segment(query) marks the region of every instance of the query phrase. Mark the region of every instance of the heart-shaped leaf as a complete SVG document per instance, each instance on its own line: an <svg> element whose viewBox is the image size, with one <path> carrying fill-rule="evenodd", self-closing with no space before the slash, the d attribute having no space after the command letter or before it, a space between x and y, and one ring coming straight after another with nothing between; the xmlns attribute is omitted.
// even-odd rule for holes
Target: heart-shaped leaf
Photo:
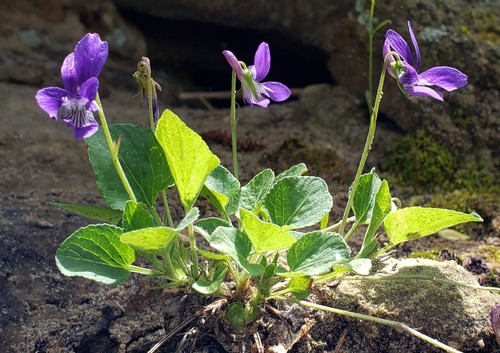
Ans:
<svg viewBox="0 0 500 353"><path fill-rule="evenodd" d="M101 225L91 225L81 228L71 235L64 241L56 252L56 262L57 266L62 273L67 276L80 276L107 284L117 284L126 280L130 274L128 268L136 259L135 251L129 246L120 242L120 237L123 229L110 225L99 224Z"/></svg>
<svg viewBox="0 0 500 353"><path fill-rule="evenodd" d="M435 208L411 207L400 209L389 214L384 221L384 226L390 241L390 246L394 246L403 242L420 238L428 235L433 234L442 229L451 227L462 223L471 222L483 222L482 218L476 213L467 214L451 210Z"/></svg>
<svg viewBox="0 0 500 353"><path fill-rule="evenodd" d="M185 123L171 111L165 110L157 123L156 136L166 155L167 161L178 189L181 201L187 211L191 209L201 190L208 176L220 163L219 159L212 153L207 145L199 135L191 129L187 127Z"/></svg>
<svg viewBox="0 0 500 353"><path fill-rule="evenodd" d="M334 264L349 258L350 252L349 248L343 239L339 234L335 233L319 231L315 231L306 234L299 239L289 250L287 256L287 262L290 268L290 272L294 273L303 274L311 276L318 275L332 268Z"/></svg>
<svg viewBox="0 0 500 353"><path fill-rule="evenodd" d="M264 222L251 212L244 209L240 209L240 213L243 230L247 235L252 243L256 253L259 253L267 251L277 251L288 248L297 240L289 233L276 224Z"/></svg>
<svg viewBox="0 0 500 353"><path fill-rule="evenodd" d="M293 229L306 227L319 222L330 210L333 204L333 201L326 184L322 178L306 176L294 176L290 177L286 177L276 182L265 197L263 204L272 222L287 229Z"/></svg>
<svg viewBox="0 0 500 353"><path fill-rule="evenodd" d="M172 186L174 182L162 149L151 130L136 126L124 124L109 125L110 131L113 141L120 141L119 154L119 160L138 202L142 202L151 207L154 206L157 196L160 191ZM130 198L124 187L112 161L110 152L104 134L101 129L96 133L85 140L88 145L88 154L96 176L96 180L99 190L109 206L114 209L124 210L126 203Z"/></svg>

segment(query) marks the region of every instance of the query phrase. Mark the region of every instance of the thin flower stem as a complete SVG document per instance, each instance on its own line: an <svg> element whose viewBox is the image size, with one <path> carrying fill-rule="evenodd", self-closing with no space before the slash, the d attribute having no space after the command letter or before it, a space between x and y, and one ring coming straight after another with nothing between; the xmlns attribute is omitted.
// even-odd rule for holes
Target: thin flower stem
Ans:
<svg viewBox="0 0 500 353"><path fill-rule="evenodd" d="M360 220L356 220L356 221L352 227L349 230L344 238L344 241L349 241L349 240L352 236L361 223Z"/></svg>
<svg viewBox="0 0 500 353"><path fill-rule="evenodd" d="M339 228L340 228L341 222L341 221L339 222L334 224L330 226L323 229L321 230L326 232L329 231L333 231ZM354 216L350 217L349 217L346 222L349 223L354 222L356 219L356 217Z"/></svg>
<svg viewBox="0 0 500 353"><path fill-rule="evenodd" d="M406 275L398 276L395 275L391 276L338 276L335 280L348 281L378 281L411 280L418 280L431 281L444 284L460 287L493 292L500 292L500 288L490 287L484 287L484 286L468 284L439 278L422 276L418 275Z"/></svg>
<svg viewBox="0 0 500 353"><path fill-rule="evenodd" d="M149 66L149 70L146 73L147 89L148 107L149 121L150 127L153 132L155 132L155 127L153 105L153 88L154 82L151 75L151 69ZM168 199L165 190L162 190L161 193L162 201L164 205L166 222L166 225L173 228L173 222L170 210Z"/></svg>
<svg viewBox="0 0 500 353"><path fill-rule="evenodd" d="M237 180L239 175L238 170L237 147L237 138L236 129L237 123L235 110L236 82L236 72L232 69L231 90L231 99L230 114L231 126L232 148L233 172L233 173Z"/></svg>
<svg viewBox="0 0 500 353"><path fill-rule="evenodd" d="M393 53L391 51L385 58L375 100L375 104L371 115L369 128L365 144L358 167L358 169L353 183L349 192L348 201L343 216L339 230L339 234L343 235L349 214L353 201L354 196L356 193L360 178L368 156L369 151L375 135L377 117L380 104L382 97L382 91L385 79L386 68L390 57Z"/></svg>
<svg viewBox="0 0 500 353"><path fill-rule="evenodd" d="M159 276L164 275L160 272L149 269L133 265L130 265L125 268L128 270L128 271L145 275L152 276Z"/></svg>
<svg viewBox="0 0 500 353"><path fill-rule="evenodd" d="M99 107L98 112L101 124L110 152L113 163L120 179L130 199L137 202L137 199L124 172L119 160L118 155L119 147L119 143L117 144L113 142L100 99L99 94L97 94L95 100Z"/></svg>
<svg viewBox="0 0 500 353"><path fill-rule="evenodd" d="M151 68L146 74L147 85L147 89L148 105L149 121L150 127L153 132L155 131L155 126L153 110L153 82L151 74Z"/></svg>
<svg viewBox="0 0 500 353"><path fill-rule="evenodd" d="M188 227L189 238L190 242L190 246L192 262L191 274L194 279L197 279L199 274L199 270L198 257L196 250L196 243L193 224L189 224Z"/></svg>
<svg viewBox="0 0 500 353"><path fill-rule="evenodd" d="M319 310L350 317L361 320L374 322L380 324L392 327L401 330L425 341L436 347L440 348L449 353L461 353L460 351L455 349L412 328L403 323L391 320L375 317L368 315L353 312L334 308L317 304L302 300L298 300L294 298L279 296L274 296L273 299L277 299L298 304L307 307Z"/></svg>
<svg viewBox="0 0 500 353"><path fill-rule="evenodd" d="M161 195L165 210L165 214L166 222L163 222L168 226L172 228L174 227L169 205L168 199L165 190L162 190Z"/></svg>

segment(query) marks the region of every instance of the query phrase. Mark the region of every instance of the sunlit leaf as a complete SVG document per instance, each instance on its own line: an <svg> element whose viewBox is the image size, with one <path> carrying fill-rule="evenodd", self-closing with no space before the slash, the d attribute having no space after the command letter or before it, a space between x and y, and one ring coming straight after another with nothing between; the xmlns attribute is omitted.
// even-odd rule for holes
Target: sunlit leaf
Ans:
<svg viewBox="0 0 500 353"><path fill-rule="evenodd" d="M336 263L349 258L350 253L350 249L339 234L335 233L319 231L315 231L306 234L299 239L289 250L287 256L287 262L290 268L290 272L294 272L311 276L318 275L332 268Z"/></svg>
<svg viewBox="0 0 500 353"><path fill-rule="evenodd" d="M189 210L193 205L199 194L208 176L220 163L219 159L211 152L209 148L200 136L179 119L174 113L169 110L165 110L157 123L156 136L166 155L167 161L178 189L181 201L185 208Z"/></svg>
<svg viewBox="0 0 500 353"><path fill-rule="evenodd" d="M81 228L68 237L61 245L56 252L56 262L57 266L62 273L67 276L80 276L107 284L117 284L126 280L130 274L128 267L135 261L136 257L134 249L120 241L120 237L123 229L110 225L99 224L101 225L91 225Z"/></svg>
<svg viewBox="0 0 500 353"><path fill-rule="evenodd" d="M483 222L482 218L476 213L467 214L451 210L435 208L412 207L408 207L390 213L384 220L384 226L390 241L390 245L394 246L400 243L426 236L427 235L433 234L442 229L448 228L462 223L471 222Z"/></svg>
<svg viewBox="0 0 500 353"><path fill-rule="evenodd" d="M107 207L89 205L71 204L55 202L48 202L49 205L63 209L71 212L77 215L82 216L87 218L104 222L110 223L115 225L119 223L122 218L123 211L117 210Z"/></svg>
<svg viewBox="0 0 500 353"><path fill-rule="evenodd" d="M210 173L202 189L201 194L211 202L223 216L225 218L230 215L234 215L238 209L240 197L240 183L224 166L219 165Z"/></svg>
<svg viewBox="0 0 500 353"><path fill-rule="evenodd" d="M240 207L250 211L254 211L272 186L274 181L274 172L270 169L264 169L250 180L247 185L243 186L241 189Z"/></svg>
<svg viewBox="0 0 500 353"><path fill-rule="evenodd" d="M330 210L333 204L333 201L326 184L321 178L305 176L293 176L291 177L286 177L276 182L265 197L263 204L272 222L287 229L303 228L319 222Z"/></svg>
<svg viewBox="0 0 500 353"><path fill-rule="evenodd" d="M243 230L247 235L252 243L256 253L259 253L267 251L278 251L290 247L295 242L295 238L289 233L276 224L265 222L261 220L254 214L242 208L240 212Z"/></svg>

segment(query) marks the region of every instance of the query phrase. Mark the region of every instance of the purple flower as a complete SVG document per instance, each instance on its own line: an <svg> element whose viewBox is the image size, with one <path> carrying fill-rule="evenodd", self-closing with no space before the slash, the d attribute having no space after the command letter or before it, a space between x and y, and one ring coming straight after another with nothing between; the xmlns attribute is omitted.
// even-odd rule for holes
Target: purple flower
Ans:
<svg viewBox="0 0 500 353"><path fill-rule="evenodd" d="M291 94L290 88L278 82L261 82L267 75L270 69L270 63L271 61L269 45L263 41L259 46L255 54L254 60L254 64L247 68L245 64L238 61L233 52L226 50L222 52L228 62L235 72L237 77L240 81L242 86L244 101L251 106L256 105L267 107L271 100L278 102L286 100Z"/></svg>
<svg viewBox="0 0 500 353"><path fill-rule="evenodd" d="M467 85L467 76L458 70L454 68L446 66L439 66L433 67L419 74L418 73L421 63L421 57L416 39L410 23L408 20L408 26L411 40L415 49L416 59L416 63L413 59L411 50L407 42L396 32L392 30L388 30L385 36L385 41L383 47L384 59L390 51L394 51L400 56L401 61L396 62L393 56L390 60L391 68L388 67L388 71L391 76L397 78L408 95L413 96L428 96L443 101L443 94L429 86L437 86L449 92Z"/></svg>
<svg viewBox="0 0 500 353"><path fill-rule="evenodd" d="M69 54L65 59L61 68L61 76L64 84L64 88L54 87L49 87L39 90L36 95L36 99L39 105L53 120L57 120L58 114L63 121L74 129L75 138L79 139L88 137L94 134L98 129L98 123L94 120L93 112L98 111L98 106L95 100L97 93L99 82L97 78L101 71L108 55L108 45L106 41L101 41L99 34L88 34L78 42L73 53Z"/></svg>

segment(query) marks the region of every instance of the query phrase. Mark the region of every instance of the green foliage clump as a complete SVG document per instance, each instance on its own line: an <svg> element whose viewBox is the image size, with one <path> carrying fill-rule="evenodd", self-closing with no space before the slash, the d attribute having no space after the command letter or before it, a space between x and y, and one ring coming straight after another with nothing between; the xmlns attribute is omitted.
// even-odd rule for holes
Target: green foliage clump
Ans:
<svg viewBox="0 0 500 353"><path fill-rule="evenodd" d="M500 205L500 187L492 187L479 191L473 192L466 189L461 189L448 193L433 196L432 200L427 203L428 206L433 207L452 207L457 210L464 211L471 211L480 212L486 214L491 214L497 211Z"/></svg>
<svg viewBox="0 0 500 353"><path fill-rule="evenodd" d="M456 167L456 159L453 154L437 143L424 129L418 131L415 136L408 135L388 149L388 157L382 165L382 168L394 175L398 183L405 186L411 185L417 190L428 190L438 186L447 186L451 180L453 180Z"/></svg>
<svg viewBox="0 0 500 353"><path fill-rule="evenodd" d="M410 258L418 258L434 260L439 260L439 256L440 252L439 251L435 249L430 249L432 250L421 250L413 252L410 256Z"/></svg>

